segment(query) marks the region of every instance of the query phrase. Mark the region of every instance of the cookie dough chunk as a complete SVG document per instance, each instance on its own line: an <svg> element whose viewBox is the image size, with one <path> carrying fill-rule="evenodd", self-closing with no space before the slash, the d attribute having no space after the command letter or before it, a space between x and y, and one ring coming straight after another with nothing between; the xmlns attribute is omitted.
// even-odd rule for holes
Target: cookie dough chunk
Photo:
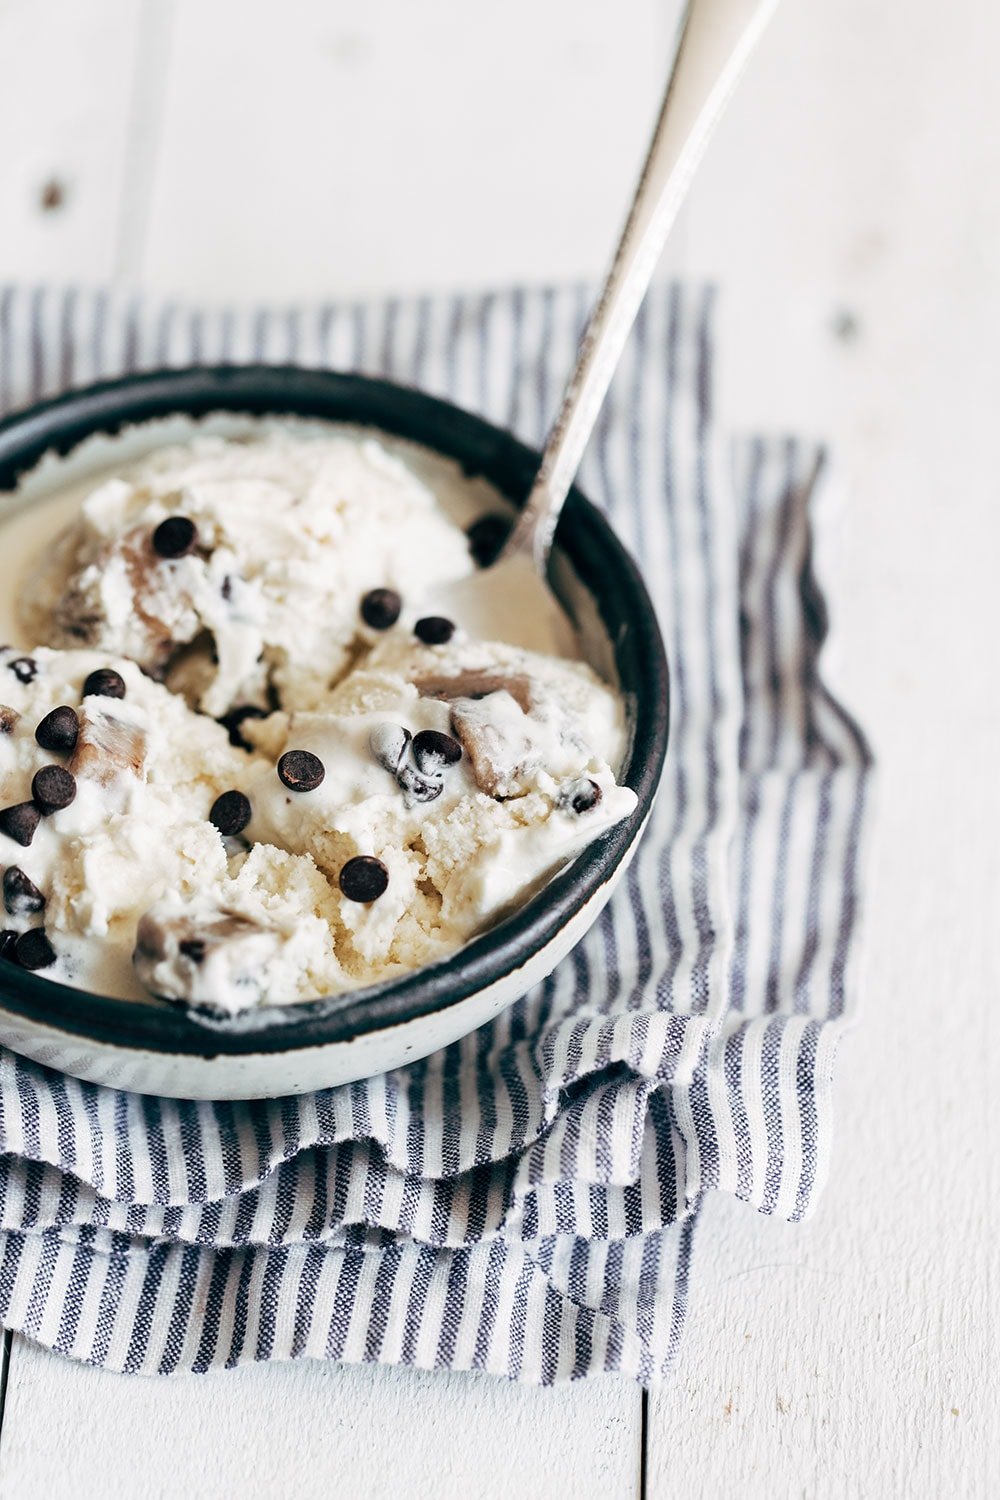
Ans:
<svg viewBox="0 0 1000 1500"><path fill-rule="evenodd" d="M146 735L142 727L93 708L83 709L79 717L79 730L75 748L69 763L70 772L77 777L87 777L106 787L123 773L138 777L142 774L146 753Z"/></svg>

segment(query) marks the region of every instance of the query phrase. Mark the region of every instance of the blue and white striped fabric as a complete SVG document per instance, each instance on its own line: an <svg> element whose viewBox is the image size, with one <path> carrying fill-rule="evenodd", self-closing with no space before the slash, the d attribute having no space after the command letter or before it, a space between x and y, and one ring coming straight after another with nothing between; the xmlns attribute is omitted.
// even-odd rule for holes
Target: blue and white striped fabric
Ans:
<svg viewBox="0 0 1000 1500"><path fill-rule="evenodd" d="M830 1079L836 1039L853 1006L870 756L863 736L817 674L826 614L812 570L809 507L823 464L817 450L790 442L722 444L713 414L713 294L664 285L647 298L580 479L641 560L664 627L675 681L671 752L654 818L625 882L595 928L555 974L488 1027L407 1070L309 1097L248 1104L189 1104L127 1095L77 1082L0 1052L0 1320L64 1354L117 1370L170 1373L299 1356L485 1370L540 1384L613 1369L649 1383L671 1364L684 1321L695 1211L706 1189L724 1189L766 1212L797 1220L811 1208L830 1155ZM225 359L290 362L382 373L458 400L538 443L568 371L588 301L583 291L520 293L275 312L210 312L95 294L0 289L0 411L127 369Z"/></svg>

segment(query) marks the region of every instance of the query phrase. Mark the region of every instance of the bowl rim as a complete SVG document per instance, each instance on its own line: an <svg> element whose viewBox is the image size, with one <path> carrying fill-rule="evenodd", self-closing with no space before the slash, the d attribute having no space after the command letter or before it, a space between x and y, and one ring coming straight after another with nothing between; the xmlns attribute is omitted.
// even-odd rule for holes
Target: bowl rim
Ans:
<svg viewBox="0 0 1000 1500"><path fill-rule="evenodd" d="M660 781L669 735L670 679L666 653L655 610L637 567L604 515L573 485L557 543L606 620L604 606L614 599L627 606L610 641L620 675L642 680L642 692L629 694L633 718L624 781L638 796L633 814L595 840L513 913L451 955L406 975L344 994L282 1006L263 1006L234 1021L195 1017L183 1008L98 995L4 964L0 1007L65 1033L116 1047L203 1058L289 1052L343 1042L447 1009L521 969L612 878L644 825ZM469 476L483 476L516 506L523 506L541 456L504 429L444 399L378 377L291 365L221 364L156 370L117 377L34 404L0 420L0 492L9 491L48 453L66 455L91 436L171 416L206 417L216 413L312 418L367 427L415 442L458 463ZM592 585L596 569L601 591Z"/></svg>

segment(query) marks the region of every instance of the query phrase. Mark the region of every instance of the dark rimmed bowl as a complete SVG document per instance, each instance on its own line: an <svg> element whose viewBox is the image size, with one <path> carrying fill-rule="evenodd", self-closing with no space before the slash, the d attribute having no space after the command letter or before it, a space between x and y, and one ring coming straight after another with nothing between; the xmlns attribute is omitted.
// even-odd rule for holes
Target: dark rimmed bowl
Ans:
<svg viewBox="0 0 1000 1500"><path fill-rule="evenodd" d="M607 633L630 716L630 746L621 779L638 795L635 814L603 835L512 915L450 957L398 980L337 997L256 1011L237 1024L207 1026L174 1007L97 996L4 964L0 990L0 1040L26 1056L96 1082L179 1097L250 1098L301 1092L372 1075L427 1054L482 1024L548 974L593 922L622 874L653 804L666 752L669 718L669 672L655 612L635 565L600 512L574 487L559 528L558 551L594 604ZM448 403L383 380L293 367L222 366L161 371L111 381L43 403L0 421L0 491L9 491L46 453L67 454L90 436L172 416L204 417L218 413L304 417L365 426L421 444L487 480L516 505L524 503L540 457L505 431Z"/></svg>

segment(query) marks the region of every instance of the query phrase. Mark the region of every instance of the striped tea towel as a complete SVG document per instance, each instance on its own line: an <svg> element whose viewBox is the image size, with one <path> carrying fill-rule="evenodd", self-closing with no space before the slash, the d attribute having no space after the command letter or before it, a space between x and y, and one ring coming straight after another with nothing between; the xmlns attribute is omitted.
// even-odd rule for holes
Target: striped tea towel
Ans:
<svg viewBox="0 0 1000 1500"><path fill-rule="evenodd" d="M580 476L640 560L661 616L674 676L673 724L665 783L637 859L600 921L554 975L486 1028L406 1070L303 1098L244 1104L176 1103L86 1085L0 1052L0 1320L67 1355L116 1370L169 1373L300 1356L488 1370L539 1384L614 1369L649 1383L669 1366L682 1328L695 1209L707 1188L723 1189L767 1212L797 1220L811 1207L830 1153L830 1075L835 1042L853 999L869 751L859 729L823 686L817 667L827 621L812 570L808 506L823 464L817 451L793 441L722 447L713 419L713 297L709 290L661 286L647 298ZM518 293L260 313L207 312L102 294L0 291L0 410L128 369L222 359L288 361L376 372L449 396L538 443L571 363L588 301L584 291Z"/></svg>

